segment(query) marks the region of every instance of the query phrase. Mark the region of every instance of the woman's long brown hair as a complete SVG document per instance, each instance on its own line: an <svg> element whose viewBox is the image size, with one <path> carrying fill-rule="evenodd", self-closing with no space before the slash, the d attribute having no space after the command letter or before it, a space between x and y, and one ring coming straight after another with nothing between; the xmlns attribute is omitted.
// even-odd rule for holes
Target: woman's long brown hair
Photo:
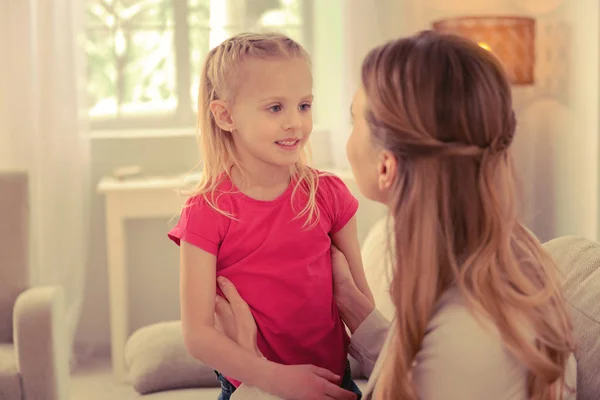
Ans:
<svg viewBox="0 0 600 400"><path fill-rule="evenodd" d="M449 287L456 285L475 316L491 318L506 347L528 369L527 388L530 399L554 399L559 395L568 358L573 349L572 326L556 276L556 267L539 243L517 220L515 179L509 147L515 132L516 121L512 106L511 89L501 65L491 53L470 41L454 36L423 32L418 35L390 42L371 51L363 62L362 79L367 99L367 118L375 143L393 153L398 161L397 178L393 186L393 203L390 207L395 223L395 273L390 287L396 310L396 334L392 352L388 356L378 390L387 399L418 399L418 393L410 377L410 370L421 345L436 303Z"/></svg>

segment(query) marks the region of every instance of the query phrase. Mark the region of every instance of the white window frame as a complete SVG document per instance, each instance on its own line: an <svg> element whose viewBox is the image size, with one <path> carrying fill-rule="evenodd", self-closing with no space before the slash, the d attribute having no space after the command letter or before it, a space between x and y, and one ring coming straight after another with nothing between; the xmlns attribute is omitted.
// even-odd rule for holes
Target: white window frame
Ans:
<svg viewBox="0 0 600 400"><path fill-rule="evenodd" d="M177 94L178 103L176 109L168 115L151 115L147 114L120 119L95 117L89 119L90 134L94 137L124 137L129 138L138 137L186 136L195 134L196 116L196 111L192 109L192 100L188 93L192 83L192 74L190 60L188 24L187 18L188 12L188 5L187 0L173 0L173 10L175 46L175 61L177 69L175 90ZM304 36L303 41L310 54L314 45L313 22L313 16L314 0L301 0L306 3L303 6L303 21L302 28ZM220 29L222 35L228 36L236 31L243 31L249 29L242 24L239 28L232 27L230 31L223 29L224 21L211 21L210 31ZM241 0L210 0L218 6L227 3L234 8ZM200 70L192 73L199 74Z"/></svg>

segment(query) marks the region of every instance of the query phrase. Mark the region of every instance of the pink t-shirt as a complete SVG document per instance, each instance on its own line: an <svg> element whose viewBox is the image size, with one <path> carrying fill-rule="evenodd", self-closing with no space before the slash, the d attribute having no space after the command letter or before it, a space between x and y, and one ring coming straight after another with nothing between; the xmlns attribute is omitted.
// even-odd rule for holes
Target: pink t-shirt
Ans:
<svg viewBox="0 0 600 400"><path fill-rule="evenodd" d="M332 270L330 253L331 235L342 229L357 211L358 201L339 178L332 175L320 175L316 199L320 215L318 223L314 228L303 228L306 217L295 218L308 199L304 191L298 190L292 195L295 183L291 183L285 192L274 201L262 201L251 198L235 190L229 179L221 184L214 196L220 209L232 214L235 219L222 215L209 206L201 195L188 199L178 223L168 234L177 245L183 240L217 256L217 276L224 276L231 280L250 307L258 327L258 348L268 360L286 365L313 364L343 376L347 357L348 338L332 296ZM228 378L236 387L241 383Z"/></svg>

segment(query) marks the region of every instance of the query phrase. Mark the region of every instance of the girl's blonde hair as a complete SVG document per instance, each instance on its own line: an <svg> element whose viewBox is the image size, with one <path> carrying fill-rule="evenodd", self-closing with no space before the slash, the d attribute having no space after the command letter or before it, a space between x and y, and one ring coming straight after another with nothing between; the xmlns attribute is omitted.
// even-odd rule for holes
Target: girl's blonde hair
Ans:
<svg viewBox="0 0 600 400"><path fill-rule="evenodd" d="M241 66L247 59L259 59L268 60L280 58L303 58L310 66L310 56L300 44L285 35L274 33L242 33L229 38L211 50L205 58L200 83L198 102L197 136L201 155L201 176L197 186L185 194L203 196L210 206L220 213L231 217L235 217L217 206L218 197L217 188L226 179L231 179L230 170L235 166L243 175L244 171L237 158L232 133L221 129L217 124L209 108L212 101L222 100L232 104L235 98L235 92L242 79L237 76ZM298 161L291 168L292 179L296 182L293 195L299 190L308 196L307 204L299 212L297 217L306 216L306 226L312 226L318 221L319 211L316 205L316 194L318 183L318 175L308 165L310 158L310 146L307 142Z"/></svg>
<svg viewBox="0 0 600 400"><path fill-rule="evenodd" d="M362 81L367 97L367 119L375 144L393 153L398 161L397 178L393 187L394 202L390 207L395 224L394 273L391 285L391 295L396 308L396 335L377 389L384 399L418 399L418 392L409 374L440 296L452 285L456 285L475 316L486 316L492 320L506 347L528 369L527 392L529 399L556 399L562 392L567 361L574 348L571 322L556 274L556 265L539 243L517 220L515 178L509 146L514 135L516 122L512 106L511 89L502 67L493 55L474 43L458 37L425 32L414 36L394 41L372 50L366 57L362 67Z"/></svg>

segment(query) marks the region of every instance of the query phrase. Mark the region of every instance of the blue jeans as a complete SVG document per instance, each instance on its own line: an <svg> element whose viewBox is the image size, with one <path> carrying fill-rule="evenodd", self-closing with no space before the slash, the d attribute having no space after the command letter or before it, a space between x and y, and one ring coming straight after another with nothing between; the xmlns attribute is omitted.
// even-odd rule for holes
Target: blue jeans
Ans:
<svg viewBox="0 0 600 400"><path fill-rule="evenodd" d="M345 389L357 395L357 400L361 400L362 396L362 393L359 388L353 380L351 376L351 370L349 362L347 362L345 372L340 386ZM217 400L230 400L231 396L236 389L234 385L229 382L224 376L217 371L215 371L218 379L221 385L222 390Z"/></svg>

